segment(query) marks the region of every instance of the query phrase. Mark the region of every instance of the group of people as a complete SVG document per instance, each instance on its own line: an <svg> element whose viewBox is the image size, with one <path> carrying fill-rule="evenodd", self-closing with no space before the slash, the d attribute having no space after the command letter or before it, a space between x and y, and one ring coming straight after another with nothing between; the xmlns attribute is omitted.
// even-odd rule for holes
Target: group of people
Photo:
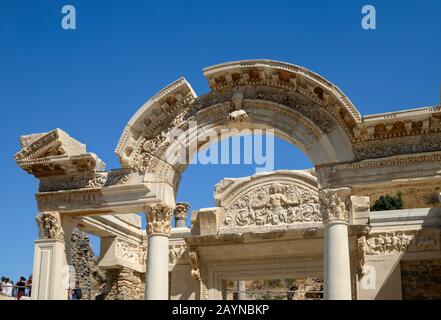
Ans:
<svg viewBox="0 0 441 320"><path fill-rule="evenodd" d="M19 280L15 283L6 277L1 277L0 289L0 293L5 296L20 299L24 296L31 296L32 284L32 275L30 275L27 280L24 276L21 276Z"/></svg>

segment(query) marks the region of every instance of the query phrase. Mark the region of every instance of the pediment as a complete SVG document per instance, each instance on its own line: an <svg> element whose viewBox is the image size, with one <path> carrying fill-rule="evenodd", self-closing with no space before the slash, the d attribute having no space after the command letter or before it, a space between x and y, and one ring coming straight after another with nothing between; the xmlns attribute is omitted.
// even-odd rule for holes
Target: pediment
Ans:
<svg viewBox="0 0 441 320"><path fill-rule="evenodd" d="M83 144L72 138L66 133L59 129L55 129L49 132L22 136L20 139L22 148L15 156L15 161L33 160L66 155L70 156L79 155L86 153L86 146Z"/></svg>
<svg viewBox="0 0 441 320"><path fill-rule="evenodd" d="M22 148L14 157L18 165L29 173L39 178L44 177L78 173L93 172L96 170L103 170L105 165L94 153L87 153L85 145L72 138L66 133L59 129L55 129L49 132L22 136L20 139Z"/></svg>
<svg viewBox="0 0 441 320"><path fill-rule="evenodd" d="M231 179L225 179L216 186L216 192L217 205L223 208L225 213L222 223L222 227L276 226L277 225L288 225L302 223L308 223L321 222L322 218L319 205L317 183L316 178L309 172L305 170L285 170L268 173L255 175L247 178Z"/></svg>

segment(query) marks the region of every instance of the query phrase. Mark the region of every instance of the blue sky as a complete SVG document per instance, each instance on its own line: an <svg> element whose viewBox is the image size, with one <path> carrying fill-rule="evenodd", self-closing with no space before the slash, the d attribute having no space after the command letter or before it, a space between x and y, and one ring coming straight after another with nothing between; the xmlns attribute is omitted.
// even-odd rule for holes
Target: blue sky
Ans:
<svg viewBox="0 0 441 320"><path fill-rule="evenodd" d="M20 169L13 161L13 154L19 150L19 136L30 133L45 132L59 126L105 160L108 169L120 166L113 151L126 122L145 101L163 87L183 75L199 95L209 91L201 68L232 60L265 58L289 62L311 69L338 85L363 115L436 104L439 102L441 75L441 0L411 1L287 1L136 1L80 1L2 0L0 4L0 108L2 116L1 135L1 191L0 274L16 279L20 274L29 275L32 269L33 241L38 237L34 220L37 210L33 195L37 189L37 180ZM244 176L254 173L253 165L209 166L195 165L188 168L183 177L178 199L190 202L193 209L212 205L213 185L224 176ZM294 147L282 141L276 141L276 168L300 169L311 166L306 157ZM361 28L361 7L366 4L375 5L377 12L377 29L369 32ZM62 30L61 25L61 7L66 4L74 5L77 12L77 30Z"/></svg>

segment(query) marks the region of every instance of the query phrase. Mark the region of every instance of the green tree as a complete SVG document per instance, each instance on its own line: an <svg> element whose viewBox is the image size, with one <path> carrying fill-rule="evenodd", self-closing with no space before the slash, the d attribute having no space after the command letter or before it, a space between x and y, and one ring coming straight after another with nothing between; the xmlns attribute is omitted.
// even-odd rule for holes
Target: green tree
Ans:
<svg viewBox="0 0 441 320"><path fill-rule="evenodd" d="M396 196L393 196L388 194L380 197L379 199L375 201L374 205L372 206L371 211L393 210L402 209L403 207L403 203L401 194L400 193Z"/></svg>

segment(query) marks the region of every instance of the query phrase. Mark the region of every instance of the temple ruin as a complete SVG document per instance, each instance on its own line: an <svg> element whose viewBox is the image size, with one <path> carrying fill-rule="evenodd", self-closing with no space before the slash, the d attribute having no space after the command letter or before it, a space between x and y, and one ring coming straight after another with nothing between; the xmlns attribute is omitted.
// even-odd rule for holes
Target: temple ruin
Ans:
<svg viewBox="0 0 441 320"><path fill-rule="evenodd" d="M70 253L74 229L100 237L100 256L87 269L87 276L92 275L93 286L100 289L101 299L228 299L228 283L261 280L288 279L323 279L324 299L423 299L441 298L441 258L440 237L441 215L441 105L363 116L339 88L319 75L299 66L270 60L250 60L220 64L203 70L211 90L199 97L184 78L178 79L149 99L131 118L123 131L115 151L121 163L120 169L106 171L104 164L97 155L86 150L86 146L59 129L20 137L21 149L15 156L17 164L40 181L36 196L39 212L36 218L40 236L35 242L32 299L68 299L69 266L78 265ZM272 128L277 136L300 148L314 164L314 169L264 172L248 177L223 179L215 186L213 207L190 210L188 203L176 203L176 196L182 174L187 166L178 160L180 147L199 143L188 127L190 121L196 122L199 130L211 129L218 132L223 128ZM373 211L372 206L382 195L402 196L402 209ZM140 212L144 213L148 222L146 230L142 229ZM174 141L168 140L166 135L177 132L180 136ZM187 215L191 215L191 225L185 225ZM171 227L171 219L176 220L176 227ZM76 271L85 277L84 268Z"/></svg>

